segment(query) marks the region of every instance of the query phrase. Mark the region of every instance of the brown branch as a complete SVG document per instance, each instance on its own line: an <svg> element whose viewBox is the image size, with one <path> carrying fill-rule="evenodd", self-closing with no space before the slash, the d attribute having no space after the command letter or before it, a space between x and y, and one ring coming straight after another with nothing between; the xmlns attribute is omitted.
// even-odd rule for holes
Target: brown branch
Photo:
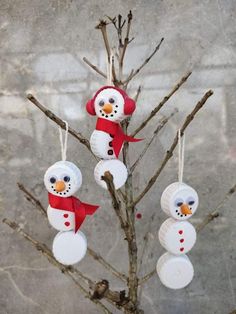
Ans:
<svg viewBox="0 0 236 314"><path fill-rule="evenodd" d="M102 76L102 77L107 78L107 75L103 72L96 66L91 63L85 56L83 59L83 60L86 64L90 66L93 70Z"/></svg>
<svg viewBox="0 0 236 314"><path fill-rule="evenodd" d="M36 207L41 213L42 214L47 217L46 210L40 201L29 192L24 186L24 185L18 182L17 184L19 189L24 193L27 200L28 201Z"/></svg>
<svg viewBox="0 0 236 314"><path fill-rule="evenodd" d="M6 224L12 229L22 236L34 246L40 253L47 258L50 263L56 267L66 276L72 279L76 285L77 285L83 294L93 302L101 307L105 313L113 314L112 313L108 308L106 308L100 301L96 300L92 300L90 297L90 293L73 277L74 272L82 281L90 286L95 286L95 283L93 281L78 270L72 266L66 266L58 262L54 257L51 251L45 244L40 242L36 240L30 235L21 228L17 223L10 220L6 218L4 218L2 222Z"/></svg>
<svg viewBox="0 0 236 314"><path fill-rule="evenodd" d="M178 143L178 130L172 144L169 150L167 151L165 156L162 162L160 167L156 170L154 174L148 182L148 183L142 192L138 196L134 201L134 207L138 202L142 201L141 200L151 188L154 184L162 171L169 160L172 157L174 149L175 149ZM209 97L213 95L213 91L209 89L202 98L196 105L194 109L192 111L186 118L181 128L180 129L181 135L182 137L185 130L194 118L197 113L204 105Z"/></svg>
<svg viewBox="0 0 236 314"><path fill-rule="evenodd" d="M39 109L50 119L60 126L62 129L66 129L66 125L64 121L55 114L40 103L32 94L28 94L27 97L29 101L30 101ZM79 142L86 146L90 152L94 155L91 150L89 140L85 138L82 134L76 131L72 128L69 126L68 132L78 140L79 140Z"/></svg>
<svg viewBox="0 0 236 314"><path fill-rule="evenodd" d="M202 230L207 225L216 218L219 217L219 210L223 205L236 191L236 184L231 188L230 188L228 192L227 192L222 200L217 206L214 210L207 215L206 216L202 221L202 222L197 225L196 227L196 231L198 232Z"/></svg>
<svg viewBox="0 0 236 314"><path fill-rule="evenodd" d="M179 82L175 85L168 95L164 97L160 103L154 108L150 114L141 124L132 134L132 136L134 136L142 130L148 123L160 110L164 105L171 97L187 80L191 74L193 72L189 72L184 76L183 76Z"/></svg>
<svg viewBox="0 0 236 314"><path fill-rule="evenodd" d="M125 274L121 273L118 271L111 265L101 256L92 249L88 247L87 251L91 256L108 270L114 275L118 278L125 282L127 281L127 278ZM26 195L26 199L36 207L45 218L47 218L47 214L46 210L38 199L30 192L25 188L23 184L19 183L17 183L18 186L21 191Z"/></svg>
<svg viewBox="0 0 236 314"><path fill-rule="evenodd" d="M104 43L107 53L108 60L110 60L111 51L109 42L107 34L107 30L106 25L107 27L107 22L104 20L100 20L100 23L94 28L101 30L104 42Z"/></svg>
<svg viewBox="0 0 236 314"><path fill-rule="evenodd" d="M141 93L141 85L139 85L135 95L133 99L135 102L136 104Z"/></svg>
<svg viewBox="0 0 236 314"><path fill-rule="evenodd" d="M131 9L127 17L128 22L127 23L126 36L124 40L124 44L121 50L120 58L119 60L121 69L123 69L123 62L125 54L127 47L130 42L129 37L131 25L132 20L133 16L132 17L132 12Z"/></svg>
<svg viewBox="0 0 236 314"><path fill-rule="evenodd" d="M107 170L101 178L106 182L108 190L112 199L112 204L116 214L120 222L121 227L124 231L127 238L128 235L128 226L125 218L122 211L121 207L121 203L116 192L113 181L113 177L111 173L108 171Z"/></svg>
<svg viewBox="0 0 236 314"><path fill-rule="evenodd" d="M148 142L147 143L143 150L134 163L131 167L130 171L133 172L137 166L144 156L150 146L155 138L156 138L158 134L161 130L166 124L170 119L172 117L173 117L176 112L178 112L178 110L176 108L174 112L173 112L167 117L162 118L159 122L156 129L155 130L152 136Z"/></svg>
<svg viewBox="0 0 236 314"><path fill-rule="evenodd" d="M155 48L154 50L148 58L142 63L140 67L135 70L132 75L133 76L131 76L124 81L123 84L126 84L128 79L129 81L133 79L141 70L151 59L156 53L159 49L161 45L164 40L164 38L162 38L159 43Z"/></svg>
<svg viewBox="0 0 236 314"><path fill-rule="evenodd" d="M219 210L223 205L236 191L236 183L225 195L224 197L216 207L216 208L207 215L203 220L203 221L196 226L196 231L199 232L204 228L212 221L216 218L219 217ZM139 285L141 285L147 281L154 275L156 274L156 268L149 273L143 277L139 280Z"/></svg>

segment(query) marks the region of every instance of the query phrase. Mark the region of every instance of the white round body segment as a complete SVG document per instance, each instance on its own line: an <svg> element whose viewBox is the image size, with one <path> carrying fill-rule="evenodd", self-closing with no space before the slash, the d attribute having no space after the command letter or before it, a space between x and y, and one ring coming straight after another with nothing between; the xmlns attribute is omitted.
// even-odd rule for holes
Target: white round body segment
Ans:
<svg viewBox="0 0 236 314"><path fill-rule="evenodd" d="M94 170L94 174L95 180L98 184L99 185L105 189L107 189L107 185L105 181L101 179L101 178L107 170L108 171L112 174L114 186L116 190L122 187L125 183L127 179L128 175L127 169L126 167L120 160L116 159L111 159L113 160L101 160L96 166Z"/></svg>
<svg viewBox="0 0 236 314"><path fill-rule="evenodd" d="M68 231L64 232L60 232L55 236L52 249L54 257L61 263L65 265L72 265L77 263L81 261L84 257L86 253L87 249L87 240L85 236L81 231L77 231L77 233L74 233L74 231Z"/></svg>
<svg viewBox="0 0 236 314"><path fill-rule="evenodd" d="M98 157L102 159L112 159L116 158L114 151L112 147L112 142L113 138L107 133L102 131L94 130L90 138L90 143L92 152Z"/></svg>
<svg viewBox="0 0 236 314"><path fill-rule="evenodd" d="M163 192L161 198L161 208L168 216L172 217L177 220L184 220L188 219L196 212L199 202L198 194L193 188L188 185L180 182L176 182L169 185Z"/></svg>
<svg viewBox="0 0 236 314"><path fill-rule="evenodd" d="M75 221L74 223L75 216L74 218L74 213L69 211L57 209L54 208L49 205L47 211L48 220L52 227L59 231L65 231L74 230L75 226Z"/></svg>
<svg viewBox="0 0 236 314"><path fill-rule="evenodd" d="M157 263L156 269L159 277L162 284L168 288L173 289L181 289L185 287L192 281L194 274L194 269L192 263L186 255L177 256L167 252L160 257Z"/></svg>
<svg viewBox="0 0 236 314"><path fill-rule="evenodd" d="M44 183L46 188L51 194L62 197L67 197L71 196L81 187L82 181L82 175L80 170L74 163L67 161L59 161L54 164L48 168L44 176ZM57 187L58 181L60 185L60 189L58 191Z"/></svg>
<svg viewBox="0 0 236 314"><path fill-rule="evenodd" d="M193 247L196 241L196 231L192 224L187 221L177 221L172 218L169 218L165 221L164 221L159 230L159 240L162 246L169 252L173 254L178 255L186 253L190 251Z"/></svg>

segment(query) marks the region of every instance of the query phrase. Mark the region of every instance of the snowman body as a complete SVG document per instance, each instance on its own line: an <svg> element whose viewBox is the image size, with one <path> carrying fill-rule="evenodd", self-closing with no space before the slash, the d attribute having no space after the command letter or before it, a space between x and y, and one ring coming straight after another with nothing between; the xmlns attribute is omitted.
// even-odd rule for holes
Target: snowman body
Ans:
<svg viewBox="0 0 236 314"><path fill-rule="evenodd" d="M79 199L74 197L73 195L80 187L82 183L82 175L80 169L73 163L66 161L59 161L49 167L44 176L44 183L49 193L49 205L47 210L47 214L49 222L56 230L60 231L55 237L53 241L53 253L56 259L61 263L67 265L71 265L77 263L85 256L87 248L87 241L85 235L78 229L87 214L90 215L96 210L98 206L90 205L91 204L81 203ZM82 220L76 223L76 217L75 213L79 211Z"/></svg>
<svg viewBox="0 0 236 314"><path fill-rule="evenodd" d="M47 214L49 222L52 226L54 228L59 231L66 231L73 230L75 229L75 225L74 220L75 222L75 216L73 212L71 212L64 210L54 208L49 205L47 210Z"/></svg>
<svg viewBox="0 0 236 314"><path fill-rule="evenodd" d="M90 143L92 152L98 157L102 159L112 159L116 158L114 151L112 147L112 141L113 137L111 137L111 135L105 132L98 130L94 130L90 138Z"/></svg>
<svg viewBox="0 0 236 314"><path fill-rule="evenodd" d="M157 263L157 272L162 283L167 287L173 289L180 289L185 287L193 280L194 270L190 260L185 253L189 252L193 247L196 241L196 231L192 224L187 221L196 211L199 203L197 192L193 188L186 184L181 182L176 182L169 185L162 194L161 199L161 208L170 218L163 222L159 230L159 240L161 245L168 251L160 257Z"/></svg>

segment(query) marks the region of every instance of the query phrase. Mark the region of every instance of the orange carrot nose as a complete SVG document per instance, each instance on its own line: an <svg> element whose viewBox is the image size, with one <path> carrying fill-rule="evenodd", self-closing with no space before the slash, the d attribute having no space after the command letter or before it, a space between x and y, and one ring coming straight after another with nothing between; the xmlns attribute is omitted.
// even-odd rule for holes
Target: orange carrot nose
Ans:
<svg viewBox="0 0 236 314"><path fill-rule="evenodd" d="M110 103L106 103L102 108L103 111L108 114L112 112L113 110L113 108L111 104Z"/></svg>
<svg viewBox="0 0 236 314"><path fill-rule="evenodd" d="M64 182L62 181L57 181L55 185L55 190L58 192L63 192L61 191L65 190L66 187Z"/></svg>
<svg viewBox="0 0 236 314"><path fill-rule="evenodd" d="M192 212L187 204L182 204L180 208L181 208L181 213L185 215L190 214L192 214Z"/></svg>

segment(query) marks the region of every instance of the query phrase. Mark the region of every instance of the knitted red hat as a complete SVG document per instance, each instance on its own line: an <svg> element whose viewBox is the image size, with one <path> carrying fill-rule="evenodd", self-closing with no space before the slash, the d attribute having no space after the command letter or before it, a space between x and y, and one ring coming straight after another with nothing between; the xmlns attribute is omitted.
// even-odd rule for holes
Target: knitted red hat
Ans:
<svg viewBox="0 0 236 314"><path fill-rule="evenodd" d="M108 88L117 90L122 96L124 100L124 114L127 115L131 115L134 111L136 107L135 101L128 96L125 91L117 87L111 86L104 86L98 90L95 94L94 97L87 102L86 107L87 112L91 115L96 115L95 108L95 100L98 94L103 90Z"/></svg>

